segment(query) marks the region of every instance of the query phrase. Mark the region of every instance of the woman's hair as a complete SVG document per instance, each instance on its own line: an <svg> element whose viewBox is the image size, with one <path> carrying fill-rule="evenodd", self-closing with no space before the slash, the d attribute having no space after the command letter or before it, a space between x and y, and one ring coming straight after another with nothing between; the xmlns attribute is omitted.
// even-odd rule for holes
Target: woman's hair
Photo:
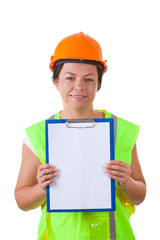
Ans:
<svg viewBox="0 0 160 240"><path fill-rule="evenodd" d="M55 79L58 79L59 77L59 75L64 63L56 65L54 70L53 73L52 80L54 84ZM98 77L98 86L97 91L100 90L101 86L103 73L101 69L97 66L95 67L97 67Z"/></svg>

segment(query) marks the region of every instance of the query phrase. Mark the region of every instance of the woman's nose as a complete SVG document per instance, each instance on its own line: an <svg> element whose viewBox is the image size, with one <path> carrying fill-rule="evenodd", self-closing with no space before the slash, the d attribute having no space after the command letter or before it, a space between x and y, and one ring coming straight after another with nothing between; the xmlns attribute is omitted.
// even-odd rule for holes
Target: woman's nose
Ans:
<svg viewBox="0 0 160 240"><path fill-rule="evenodd" d="M78 78L75 82L75 87L74 85L75 90L83 91L85 87L84 88L84 84L83 80L79 79Z"/></svg>

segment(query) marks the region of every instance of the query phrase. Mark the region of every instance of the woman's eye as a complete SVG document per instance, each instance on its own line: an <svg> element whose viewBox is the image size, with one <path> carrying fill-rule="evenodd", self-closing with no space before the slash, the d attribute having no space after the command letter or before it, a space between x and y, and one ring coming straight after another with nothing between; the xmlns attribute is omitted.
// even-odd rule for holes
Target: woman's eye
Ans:
<svg viewBox="0 0 160 240"><path fill-rule="evenodd" d="M68 77L65 79L70 80L74 80L74 77Z"/></svg>
<svg viewBox="0 0 160 240"><path fill-rule="evenodd" d="M90 78L85 78L85 81L89 82L93 82L94 80Z"/></svg>

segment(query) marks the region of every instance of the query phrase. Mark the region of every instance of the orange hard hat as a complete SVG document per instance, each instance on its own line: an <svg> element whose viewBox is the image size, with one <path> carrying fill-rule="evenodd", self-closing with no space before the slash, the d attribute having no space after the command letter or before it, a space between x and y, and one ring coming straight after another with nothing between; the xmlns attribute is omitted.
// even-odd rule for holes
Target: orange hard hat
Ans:
<svg viewBox="0 0 160 240"><path fill-rule="evenodd" d="M58 64L58 60L61 60L61 63L73 60L80 60L83 64L83 62L86 63L86 60L90 60L94 62L96 66L97 65L101 65L102 71L105 72L107 71L107 61L102 59L102 51L100 46L98 42L94 39L87 35L82 32L77 33L79 34L74 34L65 38L59 42L59 43L56 48L53 56L51 56L51 60L49 66L51 71L53 72L56 65L56 61Z"/></svg>

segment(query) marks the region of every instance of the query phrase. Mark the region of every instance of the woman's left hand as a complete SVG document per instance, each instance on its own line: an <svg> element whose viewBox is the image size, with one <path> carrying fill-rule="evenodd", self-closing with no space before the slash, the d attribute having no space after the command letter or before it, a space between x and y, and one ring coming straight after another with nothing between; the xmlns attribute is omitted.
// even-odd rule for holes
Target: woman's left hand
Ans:
<svg viewBox="0 0 160 240"><path fill-rule="evenodd" d="M119 160L112 160L114 161L109 161L105 166L105 171L109 176L110 177L115 180L116 180L121 184L119 185L125 186L128 181L131 175L131 166L128 164Z"/></svg>

